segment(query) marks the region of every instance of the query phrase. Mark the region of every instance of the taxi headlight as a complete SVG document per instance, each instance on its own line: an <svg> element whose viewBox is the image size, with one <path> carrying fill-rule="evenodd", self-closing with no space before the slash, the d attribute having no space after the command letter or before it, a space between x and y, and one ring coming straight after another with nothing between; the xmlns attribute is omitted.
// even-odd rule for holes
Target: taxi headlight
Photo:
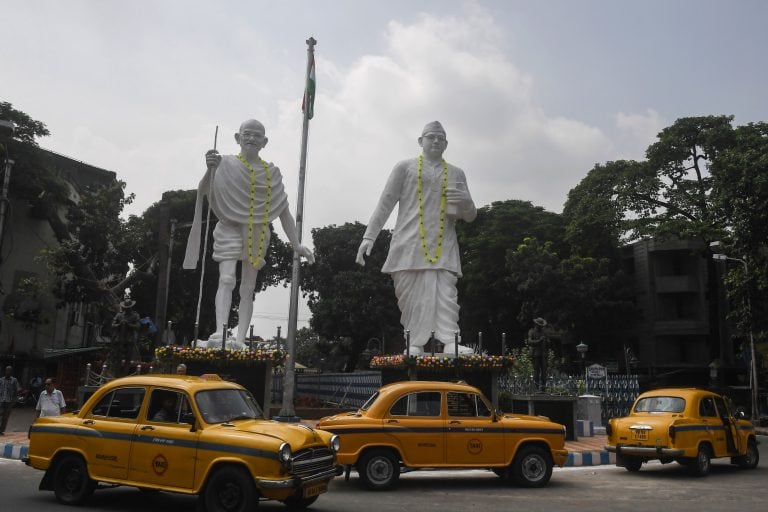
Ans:
<svg viewBox="0 0 768 512"><path fill-rule="evenodd" d="M292 455L291 449L289 443L282 443L279 448L278 454L280 462L284 464L290 462Z"/></svg>
<svg viewBox="0 0 768 512"><path fill-rule="evenodd" d="M337 435L333 435L330 440L330 445L331 449L335 452L338 452L340 449L340 437Z"/></svg>

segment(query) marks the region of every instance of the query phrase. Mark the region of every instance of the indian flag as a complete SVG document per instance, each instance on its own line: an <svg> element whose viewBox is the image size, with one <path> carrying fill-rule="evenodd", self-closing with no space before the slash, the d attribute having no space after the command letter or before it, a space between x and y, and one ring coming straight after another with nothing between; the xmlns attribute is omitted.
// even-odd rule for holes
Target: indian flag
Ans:
<svg viewBox="0 0 768 512"><path fill-rule="evenodd" d="M302 112L306 112L307 118L312 120L314 112L314 105L316 84L315 73L315 67L314 54L311 54L309 65L309 70L306 87L302 103Z"/></svg>

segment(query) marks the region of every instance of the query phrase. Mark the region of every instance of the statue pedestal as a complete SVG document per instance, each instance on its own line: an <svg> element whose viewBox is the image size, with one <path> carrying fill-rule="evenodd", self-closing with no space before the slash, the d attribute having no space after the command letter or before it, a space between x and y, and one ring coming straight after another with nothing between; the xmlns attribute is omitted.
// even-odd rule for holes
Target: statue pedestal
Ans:
<svg viewBox="0 0 768 512"><path fill-rule="evenodd" d="M559 396L539 394L533 394L531 395L512 395L511 400L511 410L505 410L505 412L533 415L540 415L548 417L552 421L565 425L567 430L566 435L567 440L577 440L577 398L572 396Z"/></svg>

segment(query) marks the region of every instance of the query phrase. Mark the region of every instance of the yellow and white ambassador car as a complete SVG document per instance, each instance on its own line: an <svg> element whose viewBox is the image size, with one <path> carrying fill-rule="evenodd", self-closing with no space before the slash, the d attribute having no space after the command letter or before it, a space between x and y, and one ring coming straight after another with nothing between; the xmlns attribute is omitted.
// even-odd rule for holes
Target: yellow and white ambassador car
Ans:
<svg viewBox="0 0 768 512"><path fill-rule="evenodd" d="M708 475L712 459L728 457L732 463L747 469L755 468L760 460L754 428L750 422L733 416L724 398L717 394L705 390L672 388L655 390L641 394L634 403L629 416L611 419L607 425L608 443L606 449L617 454L616 463L633 472L638 471L644 462L657 459L664 463L675 461L690 468L691 473L698 476Z"/></svg>
<svg viewBox="0 0 768 512"><path fill-rule="evenodd" d="M392 487L398 480L402 467L409 469L488 468L506 480L527 487L543 487L550 479L554 465L562 466L566 462L565 427L544 417L501 414L494 410L489 402L477 388L461 383L406 381L383 386L357 412L345 413L321 419L316 427L340 435L342 447L337 455L339 463L355 467L364 485L373 490L382 490Z"/></svg>
<svg viewBox="0 0 768 512"><path fill-rule="evenodd" d="M265 420L257 402L245 388L212 375L197 377L178 375L146 375L116 379L99 388L77 412L56 417L38 418L31 427L27 465L46 471L39 489L53 490L58 501L67 504L80 504L90 496L98 482L195 495L199 495L206 510L235 512L254 509L260 498L278 500L293 508L303 508L314 502L341 469L336 463L337 436L300 424Z"/></svg>

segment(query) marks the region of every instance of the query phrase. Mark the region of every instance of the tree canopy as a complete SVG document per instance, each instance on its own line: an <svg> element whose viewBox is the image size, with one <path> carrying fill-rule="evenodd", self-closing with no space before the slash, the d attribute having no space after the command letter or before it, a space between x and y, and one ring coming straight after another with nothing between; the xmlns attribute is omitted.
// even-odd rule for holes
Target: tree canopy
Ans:
<svg viewBox="0 0 768 512"><path fill-rule="evenodd" d="M347 359L346 369L351 370L356 366L358 356L366 347L370 338L386 339L389 347L393 347L393 341L403 338L399 322L399 313L390 276L380 272L387 254L391 235L386 229L381 232L364 268L354 263L358 247L366 227L359 223L348 223L341 226L330 226L312 230L317 263L305 267L303 271L302 288L308 292L308 304L312 314L310 325L315 332L327 340L338 340L349 338L352 342L344 355Z"/></svg>

